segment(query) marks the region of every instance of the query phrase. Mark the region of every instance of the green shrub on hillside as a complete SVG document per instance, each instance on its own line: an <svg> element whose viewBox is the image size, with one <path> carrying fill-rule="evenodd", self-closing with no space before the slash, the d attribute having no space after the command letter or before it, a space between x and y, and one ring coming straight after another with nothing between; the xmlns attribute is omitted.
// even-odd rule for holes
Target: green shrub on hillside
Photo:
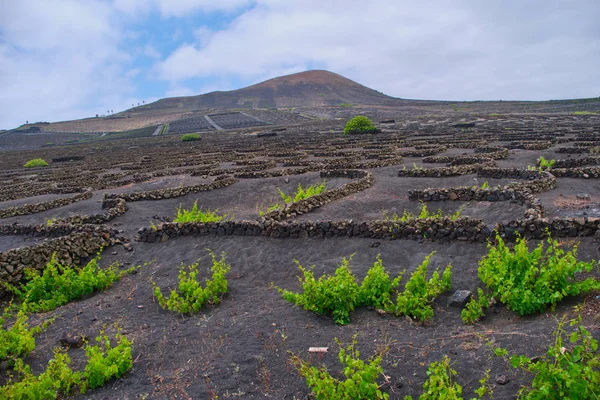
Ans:
<svg viewBox="0 0 600 400"><path fill-rule="evenodd" d="M49 165L44 159L40 158L36 158L28 161L24 164L25 169L26 168L41 167L45 167Z"/></svg>
<svg viewBox="0 0 600 400"><path fill-rule="evenodd" d="M494 297L502 302L511 310L520 315L525 315L544 311L548 305L553 307L565 297L583 294L600 288L600 281L592 277L585 279L578 278L578 274L584 272L590 272L596 263L577 261L577 245L571 251L565 252L559 242L548 236L546 249L542 241L535 249L529 251L525 238L518 238L512 251L507 247L501 237L497 234L496 239L497 245L488 244L488 255L479 262L478 274L480 278Z"/></svg>
<svg viewBox="0 0 600 400"><path fill-rule="evenodd" d="M197 200L196 200L191 210L187 210L183 209L181 205L178 209L176 218L172 221L175 222L185 223L188 222L199 222L204 223L215 222L219 222L223 220L224 216L218 215L216 212L219 210L214 210L216 211L198 209Z"/></svg>
<svg viewBox="0 0 600 400"><path fill-rule="evenodd" d="M364 362L360 357L360 353L356 348L357 341L355 336L351 344L344 349L336 338L336 342L340 347L338 355L339 361L344 367L342 371L344 376L343 380L335 378L324 367L320 368L311 365L291 352L291 364L298 369L301 375L305 378L307 386L312 390L313 394L317 400L384 400L389 398L388 394L381 391L379 385L376 380L379 376L385 374L381 365L383 353L379 353Z"/></svg>
<svg viewBox="0 0 600 400"><path fill-rule="evenodd" d="M92 259L88 264L81 268L72 266L62 265L58 262L54 254L41 273L33 269L25 269L26 283L17 287L6 284L7 288L14 293L21 302L21 309L30 312L43 312L52 310L67 303L97 291L105 290L124 275L138 268L134 267L118 272L116 263L103 270L98 264L99 256Z"/></svg>
<svg viewBox="0 0 600 400"><path fill-rule="evenodd" d="M226 275L232 267L225 262L225 253L223 253L220 260L217 259L214 253L210 252L212 258L211 279L206 279L204 289L200 284L197 279L199 263L193 264L186 268L182 263L178 276L179 280L178 290L171 290L170 295L166 298L162 293L161 288L152 280L153 292L155 297L162 308L182 314L191 314L199 311L206 303L215 305L220 303L221 296L228 292L228 283Z"/></svg>
<svg viewBox="0 0 600 400"><path fill-rule="evenodd" d="M182 135L181 140L183 142L190 141L194 141L201 140L201 136L200 133L188 133L190 134L186 134Z"/></svg>
<svg viewBox="0 0 600 400"><path fill-rule="evenodd" d="M311 185L305 189L303 188L301 184L298 184L298 187L296 191L293 195L287 195L280 189L278 189L280 195L282 199L285 203L292 203L300 201L318 195L322 193L326 190L326 182L322 181L319 185Z"/></svg>
<svg viewBox="0 0 600 400"><path fill-rule="evenodd" d="M377 129L373 123L370 119L364 116L356 116L347 122L344 131L344 135L356 133L373 133L377 131Z"/></svg>
<svg viewBox="0 0 600 400"><path fill-rule="evenodd" d="M384 312L391 312L398 316L405 315L426 323L433 315L433 309L430 304L437 295L451 288L451 266L447 267L441 277L438 270L433 273L431 278L427 281L426 274L432 252L423 262L411 276L406 284L403 293L397 290L403 273L391 280L385 269L379 256L360 285L349 266L352 257L342 259L341 265L337 268L333 276L325 274L316 279L312 270L304 268L296 259L295 261L303 276L298 278L304 292L298 293L276 287L283 298L307 310L323 315L332 316L335 323L343 326L350 322L350 314L356 307L365 306L373 307ZM397 292L396 303L391 298Z"/></svg>

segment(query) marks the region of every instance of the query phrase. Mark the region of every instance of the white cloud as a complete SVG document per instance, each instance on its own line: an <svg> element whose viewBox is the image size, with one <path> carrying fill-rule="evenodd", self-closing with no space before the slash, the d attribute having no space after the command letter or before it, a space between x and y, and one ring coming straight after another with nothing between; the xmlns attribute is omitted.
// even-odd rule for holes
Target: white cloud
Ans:
<svg viewBox="0 0 600 400"><path fill-rule="evenodd" d="M38 2L30 0L5 3L0 19L0 31L2 39L0 47L0 107L3 111L0 117L0 127L9 128L28 121L48 120L52 121L90 116L108 109L114 109L126 97L130 97L134 89L127 77L122 64L130 61L130 56L118 50L120 30L111 21L111 9L102 1L92 1L58 0Z"/></svg>
<svg viewBox="0 0 600 400"><path fill-rule="evenodd" d="M294 1L258 0L256 6L237 17L226 29L212 33L208 41L204 38L196 43L184 43L154 68L163 80L175 82L197 77L205 78L235 77L254 82L259 77L274 77L282 70L296 70L308 65L317 65L340 73L383 92L405 98L466 99L544 99L562 97L596 96L600 94L600 36L596 19L600 12L600 3L594 0L581 1L576 4L557 1L508 1L496 4L463 0L450 3L442 0L417 3L374 0L367 4L361 1Z"/></svg>

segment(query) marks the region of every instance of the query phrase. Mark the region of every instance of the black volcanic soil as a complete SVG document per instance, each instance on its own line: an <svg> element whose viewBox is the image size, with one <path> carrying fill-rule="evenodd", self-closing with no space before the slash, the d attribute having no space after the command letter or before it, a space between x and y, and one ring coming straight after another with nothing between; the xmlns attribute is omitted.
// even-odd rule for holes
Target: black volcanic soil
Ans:
<svg viewBox="0 0 600 400"><path fill-rule="evenodd" d="M363 359L388 346L382 365L389 382L381 387L393 399L420 395L428 364L449 355L458 374L456 381L463 386L465 398L470 398L484 370L489 369L496 399L514 399L521 385L532 380L493 356L480 335L513 352L536 356L545 354L558 318L574 316L573 306L586 301L591 310L599 310L596 295L566 300L556 310L521 318L502 307L472 327L461 324L460 309L447 307L447 296L457 289L475 290L481 283L477 276L478 261L486 254L486 244L475 243L343 238L319 239L276 239L256 237L182 237L155 244L132 242L135 251L129 253L120 245L103 250L102 266L118 261L125 266L143 265L139 272L124 278L108 290L63 306L53 312L31 316L34 323L55 315L56 321L36 338L37 349L25 359L35 373L42 371L65 332L95 337L101 329L114 334L114 322L133 340L133 368L121 379L109 382L106 386L74 398L89 399L312 399L305 383L289 363L289 351L326 366L334 374L341 377L335 338L347 345L355 334ZM403 317L382 316L365 308L354 311L350 325L338 327L329 319L304 310L284 301L271 284L290 290L299 290L295 258L304 266L314 265L315 275L334 272L341 258L354 254L351 268L361 280L379 254L390 274L413 270L433 251L432 266L453 266L453 289L434 301L435 318L424 326ZM320 181L317 171L301 175L261 179L243 179L227 188L157 201L128 202L129 211L107 224L132 240L138 229L159 222L153 218L174 217L178 206L190 207L197 199L200 206L217 209L236 219L258 218L258 209L278 200L277 187L288 191ZM473 175L444 178L397 178L398 165L369 169L376 181L373 187L320 207L297 219L304 220L339 219L370 220L380 218L382 210L402 212L405 208L417 213L420 203L407 200L408 189L482 184L484 180ZM200 158L212 153L213 146L223 145L223 153L253 145L255 139L227 132L203 136L203 142L190 147L175 138L154 138L111 142L107 151L79 145L76 150L95 159L77 165L106 172L118 162L135 162L144 155L151 155L159 172L175 166L163 164L188 154ZM178 266L200 260L201 278L207 277L210 257L206 249L225 254L230 267L229 292L218 306L208 307L195 316L181 316L161 309L152 296L151 278L166 290L176 287ZM51 218L102 212L99 201L103 192L114 193L167 188L212 181L183 174L157 178L116 188L95 189L93 198L37 214L1 219L1 224L36 224ZM593 211L600 192L599 180L558 179L558 188L538 194L548 215ZM501 220L521 218L525 208L509 202L447 202L427 203L431 211L454 212L464 204L463 215L482 218L489 227ZM342 140L333 130L340 124L336 121L311 134L316 125L290 128L275 139L283 144L300 142L318 149L333 136ZM534 164L540 153L547 158L566 158L553 150L538 152L511 149L509 159L497 161L501 167L524 167ZM5 152L0 159L2 169L17 168L26 156L50 156L61 149L43 149L36 153ZM560 206L562 198L581 193L590 194L590 208L574 211ZM418 134L429 121L424 119L414 131L400 124L384 134L367 137L374 142L389 140L395 135ZM579 258L585 260L600 259L598 244L591 236L580 240ZM20 236L0 236L0 251L27 245L39 240ZM585 324L596 338L600 337L598 314L584 315ZM0 208L51 199L57 195L2 202ZM70 349L74 367L81 366L84 357L81 349ZM329 352L321 356L307 353L310 346L329 347ZM345 178L328 179L329 188L336 188L348 182ZM472 149L450 149L447 154L473 153ZM506 375L510 381L504 385L494 383L499 375ZM444 133L457 120L438 124ZM540 130L554 125L541 118ZM512 180L489 180L490 185L507 183ZM403 163L410 169L414 159L408 157ZM516 116L509 121L518 122L525 117ZM592 274L600 276L597 267Z"/></svg>

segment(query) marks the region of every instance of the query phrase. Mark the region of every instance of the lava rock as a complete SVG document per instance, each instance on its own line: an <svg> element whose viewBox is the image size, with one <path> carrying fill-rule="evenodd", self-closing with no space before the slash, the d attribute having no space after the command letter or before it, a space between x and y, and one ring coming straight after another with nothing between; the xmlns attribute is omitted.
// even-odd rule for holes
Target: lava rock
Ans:
<svg viewBox="0 0 600 400"><path fill-rule="evenodd" d="M464 307L471 298L472 296L472 292L468 290L457 290L448 300L448 306L450 307L454 306L455 307L460 307L460 308Z"/></svg>

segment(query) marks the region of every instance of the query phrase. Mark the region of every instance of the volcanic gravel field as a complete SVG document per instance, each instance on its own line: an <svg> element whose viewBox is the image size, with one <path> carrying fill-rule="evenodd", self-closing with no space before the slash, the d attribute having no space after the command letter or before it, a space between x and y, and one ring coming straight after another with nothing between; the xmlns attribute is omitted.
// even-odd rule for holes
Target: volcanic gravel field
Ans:
<svg viewBox="0 0 600 400"><path fill-rule="evenodd" d="M101 265L142 266L137 273L128 275L105 291L30 318L32 326L54 316L57 320L36 337L36 348L25 360L35 374L43 371L64 334L95 337L101 329L114 334L116 323L133 342L133 368L122 378L75 398L96 399L312 399L305 381L290 363L289 351L341 377L336 338L348 345L355 334L362 359L387 348L382 364L385 375L377 380L391 400L420 395L428 364L449 355L466 399L471 397L484 371L489 368L495 399L512 399L533 377L511 367L486 346L486 338L516 354L545 355L558 320L575 316L574 305L584 303L584 323L599 340L599 293L562 301L556 309L522 318L502 305L488 310L484 319L472 326L462 324L459 308L447 306L448 297L461 288L475 292L483 285L477 274L479 260L487 254L487 242L499 223L508 242L517 231L529 238L531 247L538 243L539 227L529 225L560 217L552 232L567 246L579 241L579 260L600 259L596 218L600 217L600 160L592 149L600 144L600 117L580 117L564 114L504 114L500 116L429 116L396 117L393 123L377 123L380 133L343 136L344 120L311 120L296 116L288 123L247 128L237 114L214 116L223 124L239 123L240 129L217 131L206 125L200 141L182 142L177 134L47 147L43 141L29 150L6 150L0 153L0 210L15 214L0 216L0 264L9 250L39 246L48 241L74 234L75 229L104 229L116 243L103 249ZM315 276L333 274L343 257L353 256L350 266L360 282L379 255L391 277L406 270L401 286L428 254L434 252L430 268L452 264L452 289L434 300L434 318L425 324L363 308L353 311L350 324L338 327L331 318L307 311L284 300L273 286L300 292L297 263L314 267ZM377 231L390 213L419 212L421 204L409 191L443 187L459 197L458 187L480 188L486 181L492 188L528 184L548 180L555 186L531 191L526 199L504 199L493 188L484 199L448 199L426 192L428 210L452 214L461 208L461 215L481 221L476 229L424 227L392 237L389 230ZM178 267L200 261L200 279L207 277L211 259L208 250L224 255L229 265L229 291L218 305L204 307L199 314L184 316L162 309L153 296L151 279L165 290L177 287ZM340 196L290 212L260 214L280 199L278 188L287 193L323 181ZM180 206L190 208L197 200L198 206L223 213L232 226L182 233L171 222ZM557 160L579 160L578 165L520 180L540 156ZM47 203L89 192L89 198L37 212L16 213L27 204ZM460 163L456 176L401 177L402 171L435 168L451 170L450 162ZM78 217L109 215L110 197L126 201L126 209L94 224L78 224ZM50 162L49 168L22 168L27 159L84 157L78 161ZM392 109L370 110L375 122L395 116ZM84 361L83 349L68 349L74 368ZM20 280L23 268L1 273L0 280ZM175 132L190 132L185 121L170 125ZM352 235L338 228L341 221L357 228ZM573 218L595 225L593 229L578 228ZM308 353L312 346L330 348L326 354ZM560 148L576 146L584 151L570 155ZM7 365L1 365L0 384L5 383ZM26 235L14 227L32 227ZM45 228L54 223L59 227L51 233ZM269 116L256 112L257 122ZM256 136L275 130L275 136ZM600 278L598 266L591 275ZM417 157L415 151L430 152ZM76 261L87 263L89 256Z"/></svg>

